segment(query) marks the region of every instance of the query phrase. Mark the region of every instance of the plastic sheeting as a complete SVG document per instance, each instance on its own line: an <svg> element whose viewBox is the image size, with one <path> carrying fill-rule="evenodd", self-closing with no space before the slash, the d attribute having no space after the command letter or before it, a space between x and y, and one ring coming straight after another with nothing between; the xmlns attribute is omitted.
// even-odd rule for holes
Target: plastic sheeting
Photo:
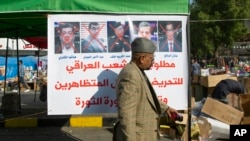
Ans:
<svg viewBox="0 0 250 141"><path fill-rule="evenodd" d="M0 76L0 80L4 80L5 76L5 72L6 74L6 78L8 79L16 77L17 75L18 65L17 67L18 62L16 57L8 57L7 62L7 66L5 66L6 58L4 57L0 57L0 65L1 71ZM36 57L32 56L28 56L26 57L19 57L19 60L22 60L26 70L37 70L37 61Z"/></svg>

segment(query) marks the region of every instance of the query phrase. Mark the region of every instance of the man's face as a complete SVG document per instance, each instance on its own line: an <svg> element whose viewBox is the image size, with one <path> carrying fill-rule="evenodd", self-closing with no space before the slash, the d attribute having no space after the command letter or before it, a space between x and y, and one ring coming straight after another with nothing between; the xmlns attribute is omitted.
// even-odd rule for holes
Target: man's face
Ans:
<svg viewBox="0 0 250 141"><path fill-rule="evenodd" d="M141 37L146 38L150 40L151 40L151 27L140 27L138 32L138 36Z"/></svg>
<svg viewBox="0 0 250 141"><path fill-rule="evenodd" d="M173 40L174 38L174 32L173 25L171 24L167 25L166 26L166 33L168 40Z"/></svg>
<svg viewBox="0 0 250 141"><path fill-rule="evenodd" d="M118 38L123 38L124 34L124 30L122 24L120 27L119 25L116 29L115 27L115 33Z"/></svg>
<svg viewBox="0 0 250 141"><path fill-rule="evenodd" d="M72 28L68 27L69 28L62 28L61 32L60 37L61 40L63 45L72 45L74 41L74 33Z"/></svg>
<svg viewBox="0 0 250 141"><path fill-rule="evenodd" d="M91 25L90 32L90 33L92 37L92 38L96 38L98 36L99 30L99 25Z"/></svg>
<svg viewBox="0 0 250 141"><path fill-rule="evenodd" d="M143 63L143 68L146 70L151 70L149 69L153 66L154 62L154 54L146 54L142 57L144 57L143 60L144 58Z"/></svg>

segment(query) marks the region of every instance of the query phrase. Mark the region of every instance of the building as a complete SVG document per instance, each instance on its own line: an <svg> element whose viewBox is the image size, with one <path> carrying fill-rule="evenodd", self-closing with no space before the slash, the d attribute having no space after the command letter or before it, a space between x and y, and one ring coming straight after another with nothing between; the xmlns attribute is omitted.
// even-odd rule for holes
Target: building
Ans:
<svg viewBox="0 0 250 141"><path fill-rule="evenodd" d="M250 20L246 20L245 23L246 27L248 28L248 32L246 36L242 39L238 41L234 42L233 48L232 49L232 53L233 55L244 56L250 56Z"/></svg>

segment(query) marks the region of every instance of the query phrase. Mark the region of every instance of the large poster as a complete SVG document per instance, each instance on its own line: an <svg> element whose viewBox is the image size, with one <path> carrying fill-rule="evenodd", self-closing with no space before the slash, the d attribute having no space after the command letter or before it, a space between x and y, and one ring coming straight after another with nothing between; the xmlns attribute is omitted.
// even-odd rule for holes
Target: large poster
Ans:
<svg viewBox="0 0 250 141"><path fill-rule="evenodd" d="M152 68L146 72L160 100L177 109L187 109L188 97L188 76L187 41L186 34L187 16L173 16L151 15L118 15L114 16L110 15L49 15L48 18L48 115L96 114L117 113L117 101L115 91L116 78L120 71L131 59L131 48L130 44L135 38L140 37L148 38L154 42L157 47L155 54L155 62Z"/></svg>

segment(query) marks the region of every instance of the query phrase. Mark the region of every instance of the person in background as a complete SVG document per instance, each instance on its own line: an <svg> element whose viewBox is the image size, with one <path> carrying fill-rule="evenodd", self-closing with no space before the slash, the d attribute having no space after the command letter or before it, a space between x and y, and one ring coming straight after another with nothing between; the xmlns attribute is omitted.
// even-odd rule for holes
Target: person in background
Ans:
<svg viewBox="0 0 250 141"><path fill-rule="evenodd" d="M207 64L205 59L203 59L199 62L201 69L206 69L207 68Z"/></svg>
<svg viewBox="0 0 250 141"><path fill-rule="evenodd" d="M18 85L22 84L22 85L25 89L24 93L25 92L29 92L30 91L26 83L25 82L25 69L23 63L23 61L21 60L19 60L19 72L18 83L17 88L18 86ZM17 90L13 90L13 92L17 92Z"/></svg>
<svg viewBox="0 0 250 141"><path fill-rule="evenodd" d="M90 22L89 25L89 31L90 33L86 39L83 39L81 44L82 48L82 52L85 53L95 53L106 52L106 47L108 47L104 45L104 39L98 37L101 29L99 23L95 22Z"/></svg>
<svg viewBox="0 0 250 141"><path fill-rule="evenodd" d="M158 99L156 94L149 80L144 71L150 70L154 62L154 53L156 48L152 41L145 38L136 38L131 45L132 55L131 60L120 72L117 78L116 87L116 91L118 102L118 122L115 127L114 132L113 141L156 141L159 136L159 127L158 123L160 118L160 115L164 113L171 117L172 114L178 114L176 110Z"/></svg>
<svg viewBox="0 0 250 141"><path fill-rule="evenodd" d="M231 79L226 79L222 80L218 83L217 84L214 89L212 93L211 97L220 101L226 104L228 103L227 100L227 95L230 93L234 93L238 95L240 94L244 94L245 93L245 89L244 87L239 81Z"/></svg>
<svg viewBox="0 0 250 141"><path fill-rule="evenodd" d="M122 26L121 22L117 22L115 23L114 23L112 28L113 28L115 35L110 37L109 36L108 42L109 52L129 52L131 50L130 43L130 37L127 35L125 35L125 31L123 25Z"/></svg>
<svg viewBox="0 0 250 141"><path fill-rule="evenodd" d="M39 72L38 80L40 89L40 93L39 97L40 101L45 102L47 101L47 76L42 73L44 72Z"/></svg>
<svg viewBox="0 0 250 141"><path fill-rule="evenodd" d="M234 62L235 61L231 58L229 62L228 61L230 72L233 73L233 68L235 67ZM235 73L235 72L234 71L234 73Z"/></svg>
<svg viewBox="0 0 250 141"><path fill-rule="evenodd" d="M199 64L197 59L193 59L191 71L191 76L198 75L200 75L201 71L201 69L200 64Z"/></svg>
<svg viewBox="0 0 250 141"><path fill-rule="evenodd" d="M55 46L55 54L61 54L61 53L65 54L80 53L80 48L79 44L75 43L75 34L74 25L70 23L60 23L58 29L60 41L60 43L57 43Z"/></svg>

